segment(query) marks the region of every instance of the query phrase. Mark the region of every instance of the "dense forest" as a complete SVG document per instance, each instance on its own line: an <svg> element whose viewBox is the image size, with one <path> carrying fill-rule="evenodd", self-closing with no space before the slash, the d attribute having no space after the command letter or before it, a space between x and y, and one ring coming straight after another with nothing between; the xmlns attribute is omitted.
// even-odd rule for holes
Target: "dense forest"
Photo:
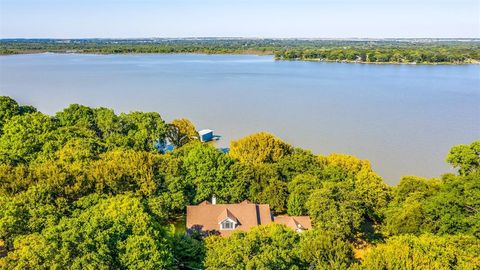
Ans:
<svg viewBox="0 0 480 270"><path fill-rule="evenodd" d="M228 153L224 153L211 144L198 142L195 126L188 119L177 119L167 124L157 112L134 112L117 114L109 108L95 108L74 104L52 116L46 115L27 105L21 105L9 97L0 97L0 269L360 269L480 269L480 141L452 147L445 159L457 170L433 179L410 176L403 177L397 186L388 186L372 169L368 161L344 154L317 155L307 150L297 148L268 133L257 133L232 142ZM314 229L299 234L278 223L259 226L247 232L237 232L226 239L215 235L203 238L196 234L186 234L183 223L186 205L195 204L210 198L214 193L219 202L236 203L246 199L256 203L268 203L276 214L310 215ZM167 140L176 146L174 151L162 153L163 146Z"/></svg>
<svg viewBox="0 0 480 270"><path fill-rule="evenodd" d="M145 53L193 53L216 54L264 54L274 55L277 60L333 61L341 62L376 63L457 64L479 63L480 59L480 41L475 39L467 40L407 39L391 40L343 40L289 39L230 39L199 38L195 39L139 39L135 40L121 39L81 39L65 40L43 39L6 39L0 40L0 54L6 55L11 54L52 52L61 53L87 53L110 54Z"/></svg>
<svg viewBox="0 0 480 270"><path fill-rule="evenodd" d="M403 44L395 46L376 46L372 45L364 46L350 46L331 48L321 48L311 47L296 49L288 49L279 51L274 54L277 60L283 60L327 61L342 62L369 63L391 63L420 64L449 63L453 64L474 63L478 63L480 59L480 46L464 45L457 44L455 45L407 45Z"/></svg>

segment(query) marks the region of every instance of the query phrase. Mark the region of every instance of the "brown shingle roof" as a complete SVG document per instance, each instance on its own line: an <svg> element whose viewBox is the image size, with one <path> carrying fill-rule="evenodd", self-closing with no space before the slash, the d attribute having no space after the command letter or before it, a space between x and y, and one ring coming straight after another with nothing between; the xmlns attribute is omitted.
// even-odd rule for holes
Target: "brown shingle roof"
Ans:
<svg viewBox="0 0 480 270"><path fill-rule="evenodd" d="M275 217L274 218L274 222L277 223L286 225L286 226L295 230L299 229L303 230L307 230L312 228L311 223L309 216L277 216Z"/></svg>
<svg viewBox="0 0 480 270"><path fill-rule="evenodd" d="M223 235L230 235L232 231L241 230L247 230L255 226L273 222L270 210L269 205L265 204L255 204L245 201L238 204L213 204L201 203L200 205L192 206L187 206L187 213L186 222L187 229L193 229L201 231L205 233L211 233ZM235 230L220 230L219 222L223 221L227 217L238 222Z"/></svg>
<svg viewBox="0 0 480 270"><path fill-rule="evenodd" d="M197 230L203 233L210 234L219 234L223 236L229 236L233 231L240 230L245 231L255 226L267 224L273 222L282 224L294 230L307 230L312 228L309 216L282 216L272 217L269 204L255 204L246 200L237 204L211 204L207 200L195 206L187 206L187 210L186 225L188 230ZM228 218L237 223L234 230L220 230L220 223Z"/></svg>

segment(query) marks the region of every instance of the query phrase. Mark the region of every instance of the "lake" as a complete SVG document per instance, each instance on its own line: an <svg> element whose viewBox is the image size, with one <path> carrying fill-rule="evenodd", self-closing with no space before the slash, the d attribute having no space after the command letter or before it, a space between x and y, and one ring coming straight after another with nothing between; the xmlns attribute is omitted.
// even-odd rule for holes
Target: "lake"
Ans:
<svg viewBox="0 0 480 270"><path fill-rule="evenodd" d="M451 146L480 139L480 65L383 65L274 61L271 56L231 55L90 55L68 54L31 54L31 55L0 56L0 94L10 96L23 104L31 104L44 113L53 114L72 103L114 108L117 113L137 110L159 112L166 121L185 116L195 123L198 129L209 128L222 136L219 146L227 146L230 141L258 131L267 131L296 146L309 149L318 154L328 154L334 152L346 153L370 160L374 169L390 184L396 184L402 175L415 175L427 177L437 177L452 170L444 160Z"/></svg>

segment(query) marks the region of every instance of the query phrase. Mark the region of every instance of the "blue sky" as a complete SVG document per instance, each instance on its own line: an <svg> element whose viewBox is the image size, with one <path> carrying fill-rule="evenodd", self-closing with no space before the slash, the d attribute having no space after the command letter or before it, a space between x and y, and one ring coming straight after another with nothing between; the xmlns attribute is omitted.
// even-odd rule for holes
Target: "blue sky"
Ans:
<svg viewBox="0 0 480 270"><path fill-rule="evenodd" d="M295 37L328 38L370 37L374 38L397 37L480 37L480 0L293 0L93 0L0 0L0 38L22 37L27 38L69 38L116 37L123 38L132 37Z"/></svg>

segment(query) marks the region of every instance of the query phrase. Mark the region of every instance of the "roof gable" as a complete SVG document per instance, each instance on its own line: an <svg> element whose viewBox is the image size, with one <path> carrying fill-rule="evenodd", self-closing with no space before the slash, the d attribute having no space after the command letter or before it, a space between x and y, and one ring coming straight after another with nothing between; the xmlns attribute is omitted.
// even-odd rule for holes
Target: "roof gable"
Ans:
<svg viewBox="0 0 480 270"><path fill-rule="evenodd" d="M227 209L229 208L225 208L225 210L221 212L217 219L218 223L222 223L224 221L228 219L232 221L237 224L238 223L238 219Z"/></svg>

